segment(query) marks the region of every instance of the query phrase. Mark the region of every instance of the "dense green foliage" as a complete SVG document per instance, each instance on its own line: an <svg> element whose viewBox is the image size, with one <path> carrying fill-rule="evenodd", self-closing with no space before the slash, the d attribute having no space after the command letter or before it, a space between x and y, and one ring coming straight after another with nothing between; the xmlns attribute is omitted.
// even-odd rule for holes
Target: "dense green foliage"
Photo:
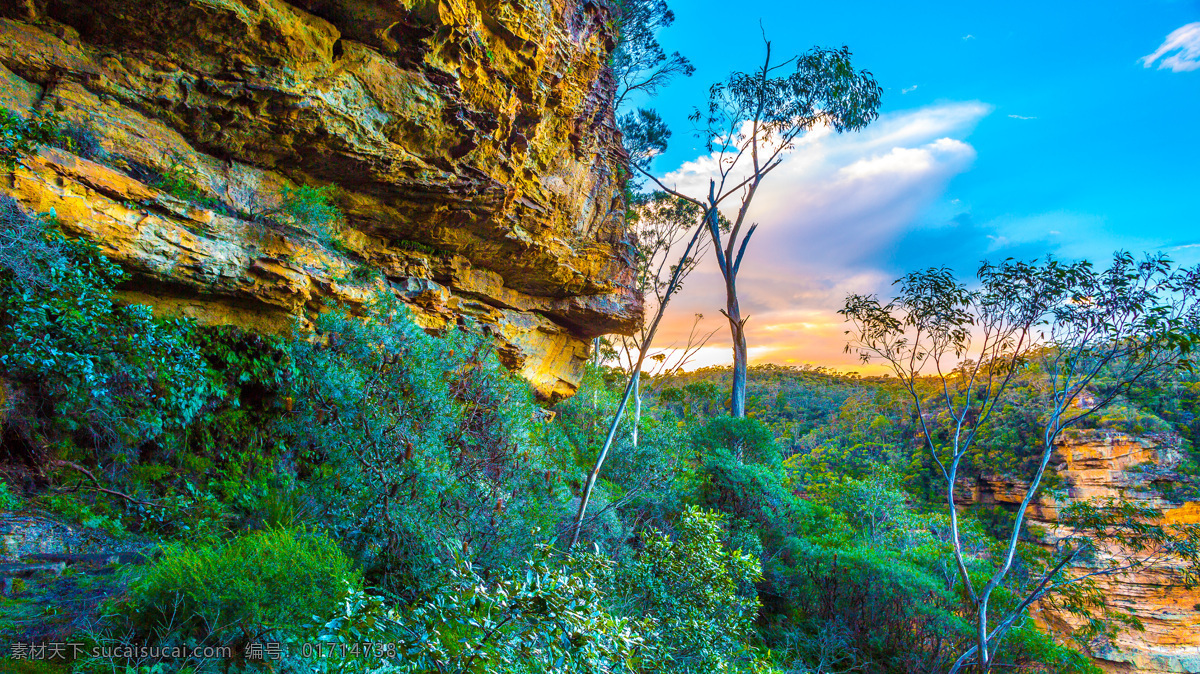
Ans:
<svg viewBox="0 0 1200 674"><path fill-rule="evenodd" d="M545 429L533 421L537 410L526 387L512 380L495 359L490 341L471 333L453 332L443 338L431 337L414 325L401 306L384 302L373 309L372 320L363 321L335 311L323 315L317 322L319 341L295 343L291 356L297 374L288 389L295 402L294 411L279 424L306 465L306 489L316 506L315 516L392 588L421 588L450 542L485 562L521 559L532 549L532 528L553 529L564 490L560 481L566 467L549 455Z"/></svg>
<svg viewBox="0 0 1200 674"><path fill-rule="evenodd" d="M277 528L256 531L225 542L195 547L177 544L166 548L162 557L132 584L128 606L135 634L146 640L212 645L235 643L257 635L294 632L314 615L332 615L343 588L357 589L360 580L349 559L334 542L325 537L296 530Z"/></svg>
<svg viewBox="0 0 1200 674"><path fill-rule="evenodd" d="M331 188L327 187L318 188L307 185L302 185L294 188L287 186L283 188L278 213L283 215L296 225L313 232L323 239L328 239L332 234L332 227L342 218L342 214L332 202Z"/></svg>
<svg viewBox="0 0 1200 674"><path fill-rule="evenodd" d="M758 604L753 584L759 578L760 564L755 556L739 549L731 550L722 545L722 519L718 514L690 507L678 518L673 537L651 529L643 538L644 549L624 566L618 575L616 595L633 615L644 616L653 622L650 640L664 650L669 662L646 662L646 671L752 671L763 666L748 645Z"/></svg>
<svg viewBox="0 0 1200 674"><path fill-rule="evenodd" d="M6 216L0 225L11 232L21 226L42 245L14 250L0 265L10 270L0 281L0 360L7 377L37 390L31 397L38 405L26 412L40 427L33 432L44 442L102 446L107 451L132 448L170 428L190 422L205 400L204 364L199 350L191 341L190 326L180 322L154 319L148 307L122 304L114 299L113 289L125 274L90 244L65 240L44 220L16 214L15 204L0 204Z"/></svg>
<svg viewBox="0 0 1200 674"><path fill-rule="evenodd" d="M62 123L51 113L41 113L25 118L5 108L0 108L0 168L10 170L14 168L20 158L33 152L38 144L54 144L67 143L69 137Z"/></svg>

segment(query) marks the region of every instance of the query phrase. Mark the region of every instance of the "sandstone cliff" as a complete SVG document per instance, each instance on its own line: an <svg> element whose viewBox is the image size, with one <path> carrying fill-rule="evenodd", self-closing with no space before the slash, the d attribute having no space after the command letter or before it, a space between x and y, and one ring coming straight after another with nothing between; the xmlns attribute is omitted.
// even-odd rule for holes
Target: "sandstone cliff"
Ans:
<svg viewBox="0 0 1200 674"><path fill-rule="evenodd" d="M132 274L126 297L201 320L275 331L320 308L324 298L358 304L387 288L411 305L419 322L432 330L471 320L497 338L502 359L548 398L571 394L579 382L591 337L631 330L640 319L641 299L628 289L631 250L619 214L619 147L611 107L614 85L603 66L613 41L607 7L587 0L487 0L5 0L0 3L0 105L21 114L57 108L59 117L95 136L100 146L91 159L45 147L0 181L0 189L36 212L54 212L69 235L90 238ZM329 186L345 221L330 234L269 218L285 189ZM197 199L162 190L163 177L187 182Z"/></svg>
<svg viewBox="0 0 1200 674"><path fill-rule="evenodd" d="M1165 523L1200 523L1200 502L1171 500L1162 496L1179 477L1171 471L1179 459L1176 437L1134 437L1120 433L1094 430L1061 439L1053 461L1067 488L1064 503L1047 496L1032 504L1029 514L1031 526L1042 531L1047 540L1052 540L1058 527L1058 512L1068 501L1121 498L1162 509ZM1097 644L1093 649L1094 660L1105 672L1159 674L1200 671L1200 588L1187 589L1169 565L1152 570L1101 578L1101 590L1111 606L1138 617L1145 631L1124 631L1110 644ZM1026 485L991 476L977 482L965 496L970 503L1017 505L1023 496ZM1052 630L1064 635L1074 628L1076 618L1043 610L1036 618Z"/></svg>

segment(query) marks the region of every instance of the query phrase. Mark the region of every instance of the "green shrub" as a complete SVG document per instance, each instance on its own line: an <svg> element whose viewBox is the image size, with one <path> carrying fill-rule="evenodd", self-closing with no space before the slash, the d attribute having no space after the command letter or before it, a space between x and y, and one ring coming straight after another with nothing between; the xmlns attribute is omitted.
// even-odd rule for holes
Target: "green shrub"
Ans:
<svg viewBox="0 0 1200 674"><path fill-rule="evenodd" d="M45 289L52 283L51 272L62 269L66 264L64 248L60 239L48 234L46 222L27 213L16 200L8 196L0 196L0 274L10 276L15 285Z"/></svg>
<svg viewBox="0 0 1200 674"><path fill-rule="evenodd" d="M63 143L68 141L61 123L53 112L41 111L27 118L21 116L7 109L0 108L0 168L12 171L20 158L33 152L38 144Z"/></svg>
<svg viewBox="0 0 1200 674"><path fill-rule="evenodd" d="M324 241L332 237L334 226L343 219L341 212L332 202L333 189L328 186L318 188L307 185L302 185L295 188L285 186L282 190L280 207L278 212L286 216L296 225L312 232Z"/></svg>
<svg viewBox="0 0 1200 674"><path fill-rule="evenodd" d="M748 648L759 603L754 585L760 578L760 567L757 558L740 550L728 549L722 545L723 519L720 514L689 506L675 523L673 536L651 530L643 539L644 550L617 572L616 593L628 614L644 616L653 621L655 626L649 638L651 644L662 648L670 658L647 663L645 671L728 672L752 671L762 666L756 654Z"/></svg>
<svg viewBox="0 0 1200 674"><path fill-rule="evenodd" d="M313 615L332 615L348 584L357 589L361 579L342 550L329 538L300 530L279 528L254 532L225 543L191 548L181 545L170 547L144 574L131 583L128 610L130 625L149 643L222 645L237 644L266 636L295 636L300 626L310 622Z"/></svg>
<svg viewBox="0 0 1200 674"><path fill-rule="evenodd" d="M423 253L430 256L444 255L445 252L433 246L419 242L410 240L400 240L395 242L391 245L401 250Z"/></svg>
<svg viewBox="0 0 1200 674"><path fill-rule="evenodd" d="M431 582L447 542L453 539L470 551L470 558L487 566L515 562L529 555L533 541L529 532L535 527L552 528L564 511L556 481L564 468L552 462L528 387L499 365L489 338L455 330L441 338L430 336L413 323L403 305L383 297L362 319L338 311L327 312L317 320L318 340L294 343L292 358L297 374L289 393L296 403L282 426L307 467L301 476L314 498L319 516L374 577L389 587L410 592Z"/></svg>
<svg viewBox="0 0 1200 674"><path fill-rule="evenodd" d="M212 541L227 533L234 518L230 503L217 497L210 488L198 487L191 479L182 479L172 483L164 481L161 485L151 481L139 486L163 492L161 496L157 496L154 503L140 508L140 524L144 533L151 533L167 538L183 538L191 542Z"/></svg>
<svg viewBox="0 0 1200 674"><path fill-rule="evenodd" d="M107 157L107 153L103 146L97 133L93 128L84 124L71 122L63 124L58 138L50 141L53 145L74 153L83 158L95 161L102 161Z"/></svg>
<svg viewBox="0 0 1200 674"><path fill-rule="evenodd" d="M710 456L717 452L722 451L738 457L747 463L774 465L780 461L779 451L770 428L758 419L719 416L696 428L692 434L692 442L698 456Z"/></svg>
<svg viewBox="0 0 1200 674"><path fill-rule="evenodd" d="M230 326L210 326L197 329L192 336L206 363L210 401L187 426L172 432L160 441L165 450L157 457L168 472L184 477L202 486L249 524L256 525L262 520L255 511L265 489L290 480L296 469L294 455L279 425L288 405L287 390L293 375L290 341L285 338L258 334Z"/></svg>
<svg viewBox="0 0 1200 674"><path fill-rule="evenodd" d="M645 621L614 616L604 605L603 581L612 571L611 562L595 554L578 554L556 559L548 546L539 546L522 568L500 569L486 577L459 555L445 581L403 616L404 634L399 640L402 659L413 672L524 674L545 671L586 674L620 671L643 671L662 662L662 652L644 641L641 633L649 627Z"/></svg>
<svg viewBox="0 0 1200 674"><path fill-rule="evenodd" d="M871 547L887 546L896 550L904 550L913 545L928 541L930 525L927 518L914 513L908 506L909 496L897 487L898 477L886 468L877 468L865 479L849 479L819 496L821 500L843 515L847 521Z"/></svg>
<svg viewBox="0 0 1200 674"><path fill-rule="evenodd" d="M612 496L626 500L628 509L660 508L665 507L677 513L683 508L678 505L678 485L682 462L681 457L685 457L689 448L687 434L673 425L651 423L644 423L638 444L634 446L625 438L614 448L605 464L602 479Z"/></svg>
<svg viewBox="0 0 1200 674"><path fill-rule="evenodd" d="M22 502L19 496L14 493L6 481L0 478L0 511L8 511L15 510L20 507Z"/></svg>
<svg viewBox="0 0 1200 674"><path fill-rule="evenodd" d="M91 502L90 496L83 493L67 493L63 494L52 494L39 499L39 504L62 521L76 523L86 528L102 530L115 538L124 537L128 533L118 511L114 510L109 504L103 501Z"/></svg>
<svg viewBox="0 0 1200 674"><path fill-rule="evenodd" d="M970 640L970 625L956 614L957 598L942 575L891 550L863 546L827 547L803 543L788 552L792 569L782 593L787 598L789 613L774 615L768 633L774 651L789 645L794 649L787 654L811 666L819 662L823 655L845 662L847 671L854 667L875 672L945 671Z"/></svg>
<svg viewBox="0 0 1200 674"><path fill-rule="evenodd" d="M797 498L784 484L779 471L765 466L740 462L726 452L718 452L696 468L688 498L691 502L725 513L734 519L750 523L768 548L778 548L788 536L816 537L841 535L842 518L833 517L828 508Z"/></svg>
<svg viewBox="0 0 1200 674"><path fill-rule="evenodd" d="M131 447L158 435L169 426L187 423L207 400L202 356L190 341L191 325L181 320L156 320L148 306L120 304L114 297L115 287L126 275L90 242L65 240L45 220L33 218L47 246L29 248L18 263L6 264L7 272L0 272L0 363L8 377L35 392L31 399L42 408L29 416L44 420L39 430L50 442L74 439L103 449ZM14 268L23 267L45 283L23 283Z"/></svg>
<svg viewBox="0 0 1200 674"><path fill-rule="evenodd" d="M200 178L199 173L189 165L187 158L183 153L173 152L164 158L167 166L163 172L153 176L151 182L153 186L180 199L201 205L207 205L210 200L197 185Z"/></svg>

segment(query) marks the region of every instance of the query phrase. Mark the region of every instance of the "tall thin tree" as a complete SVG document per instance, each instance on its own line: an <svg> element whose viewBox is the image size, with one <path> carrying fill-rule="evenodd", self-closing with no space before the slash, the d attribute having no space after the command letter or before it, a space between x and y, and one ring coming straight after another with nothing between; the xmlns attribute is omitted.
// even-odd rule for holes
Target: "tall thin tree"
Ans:
<svg viewBox="0 0 1200 674"><path fill-rule="evenodd" d="M749 242L758 225L749 221L749 211L764 179L779 166L802 134L822 124L838 132L861 129L877 118L882 89L869 71L853 69L849 48L816 49L778 63L772 61L771 42L765 41L765 55L762 66L752 73L734 72L726 81L711 86L706 110L697 109L691 117L712 156L715 174L710 177L707 196L688 195L651 173L645 164L635 167L665 191L701 207L725 288L726 300L722 312L729 324L733 353L733 373L730 395L731 415L745 417L748 358L745 325L749 317L742 314L736 282ZM665 125L656 115L644 114L626 134L641 132L640 146L651 147L666 132ZM739 202L727 233L719 225L719 210L735 197Z"/></svg>
<svg viewBox="0 0 1200 674"><path fill-rule="evenodd" d="M657 40L657 32L674 23L674 16L664 0L618 0L616 16L617 41L610 64L619 85L614 101L629 163L627 177L634 185L633 172L648 165L653 157L665 150L670 133L655 110L642 108L628 114L621 114L628 96L636 91L652 97L674 77L693 75L694 68L687 59L677 52L667 55ZM572 529L570 546L574 546L580 535L588 505L598 477L612 445L631 396L636 395L636 409L640 412L639 383L642 369L670 299L694 264L695 254L702 242L700 226L681 228L671 225L672 236L694 229L695 233L689 240L665 279L661 275L656 279L654 317L643 323L635 349L626 348L626 354L637 354L630 360L627 382L621 399L610 423L608 433L585 483ZM662 253L664 262L677 252L673 249L679 238L674 238ZM628 218L635 204L624 203L624 215ZM686 211L676 209L679 217Z"/></svg>
<svg viewBox="0 0 1200 674"><path fill-rule="evenodd" d="M620 424L631 398L638 389L642 372L657 333L671 299L680 288L686 275L695 268L704 242L705 222L699 217L702 210L686 202L677 202L672 198L654 197L650 201L651 206L643 205L651 232L660 229L666 240L649 239L651 257L642 256L643 273L647 275L644 281L653 298L653 315L644 325L637 338L636 350L628 353L630 363L626 385L610 424L607 435L584 485L571 534L570 547L578 542L591 496L600 472L616 437ZM635 161L644 161L646 156L638 156ZM685 239L687 243L679 250Z"/></svg>
<svg viewBox="0 0 1200 674"><path fill-rule="evenodd" d="M670 300L666 293L676 265L685 265L680 283L697 266L705 251L707 240L702 238L697 248L687 258L678 258L679 248L701 220L702 211L698 206L662 192L635 197L635 207L631 209L630 228L637 238L634 287L644 296L647 313L652 316L657 313L657 308ZM653 382L682 369L714 333L698 329L702 316L698 315L683 343L672 343L647 358L652 365L642 372ZM618 337L618 353L624 369L631 374L643 344L647 343L649 322L645 322L635 334ZM637 446L644 377L640 374L632 395L634 407L630 433L633 445Z"/></svg>

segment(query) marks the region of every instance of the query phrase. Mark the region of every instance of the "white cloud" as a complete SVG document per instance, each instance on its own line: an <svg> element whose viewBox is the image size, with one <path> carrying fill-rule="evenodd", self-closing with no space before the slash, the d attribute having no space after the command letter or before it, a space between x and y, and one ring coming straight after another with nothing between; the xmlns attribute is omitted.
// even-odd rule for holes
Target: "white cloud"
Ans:
<svg viewBox="0 0 1200 674"><path fill-rule="evenodd" d="M974 35L972 34L968 34L964 36L963 35L962 40L966 41L976 39Z"/></svg>
<svg viewBox="0 0 1200 674"><path fill-rule="evenodd" d="M1020 120L1034 120L1038 118L1035 116L1025 116L1013 114L1009 114L1007 117Z"/></svg>
<svg viewBox="0 0 1200 674"><path fill-rule="evenodd" d="M1145 68L1149 68L1157 61L1159 69L1169 69L1175 72L1182 72L1200 69L1200 22L1193 22L1177 29L1168 35L1166 39L1154 53L1143 57L1138 61L1143 63Z"/></svg>
<svg viewBox="0 0 1200 674"><path fill-rule="evenodd" d="M915 84L910 87L902 88L901 93L906 94L910 93L918 89L918 85Z"/></svg>
<svg viewBox="0 0 1200 674"><path fill-rule="evenodd" d="M976 150L962 139L993 108L978 102L942 104L884 115L863 132L842 134L820 127L804 137L759 189L749 219L761 225L749 247L738 281L743 312L751 316L747 327L753 360L816 362L857 369L857 361L841 353L842 319L836 313L847 293L885 291L895 274L884 266L895 245L942 196L950 179L971 167ZM662 343L684 338L694 313L704 313L710 329L720 328L701 360L728 362L728 330L717 309L723 306L723 284L712 260L705 259L687 282L681 295L672 303ZM717 160L704 155L682 165L663 179L685 193L699 196L707 193L708 177Z"/></svg>

